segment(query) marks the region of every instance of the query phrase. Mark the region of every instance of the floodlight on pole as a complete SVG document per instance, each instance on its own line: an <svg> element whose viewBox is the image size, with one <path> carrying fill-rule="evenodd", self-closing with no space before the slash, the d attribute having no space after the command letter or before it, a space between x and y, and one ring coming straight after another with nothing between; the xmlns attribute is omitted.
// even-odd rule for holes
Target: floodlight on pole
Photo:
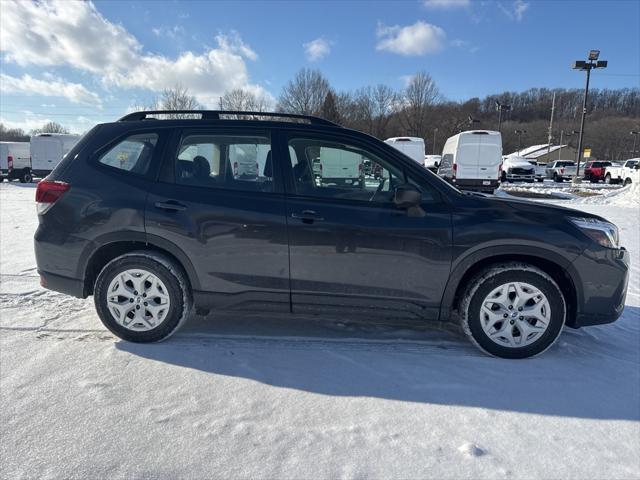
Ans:
<svg viewBox="0 0 640 480"><path fill-rule="evenodd" d="M592 69L607 67L607 61L598 61L600 50L591 50L589 53L588 61L575 61L573 64L573 69L586 71L586 82L583 100L583 105L579 135L578 147L576 155L576 162L577 166L576 170L576 174L573 180L574 183L580 183L580 163L582 159L583 153L582 151L583 147L584 127L587 110L588 94L590 78L590 73Z"/></svg>
<svg viewBox="0 0 640 480"><path fill-rule="evenodd" d="M511 105L506 104L502 104L499 100L495 100L496 109L498 110L499 114L499 118L498 131L501 132L502 114L503 111L510 111L511 109Z"/></svg>

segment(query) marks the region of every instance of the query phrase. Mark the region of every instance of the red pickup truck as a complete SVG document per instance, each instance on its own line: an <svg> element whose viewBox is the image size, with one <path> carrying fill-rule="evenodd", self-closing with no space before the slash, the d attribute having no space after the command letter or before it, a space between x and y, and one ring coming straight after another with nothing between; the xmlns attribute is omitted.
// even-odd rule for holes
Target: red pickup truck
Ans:
<svg viewBox="0 0 640 480"><path fill-rule="evenodd" d="M612 163L608 161L591 161L586 163L584 170L584 179L588 180L592 183L596 183L605 179L605 171L606 167L610 167Z"/></svg>

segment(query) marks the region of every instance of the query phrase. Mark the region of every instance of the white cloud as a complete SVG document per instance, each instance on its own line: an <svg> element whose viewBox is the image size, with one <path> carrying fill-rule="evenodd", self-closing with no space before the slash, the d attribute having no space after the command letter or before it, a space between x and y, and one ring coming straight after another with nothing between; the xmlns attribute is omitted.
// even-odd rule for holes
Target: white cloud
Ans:
<svg viewBox="0 0 640 480"><path fill-rule="evenodd" d="M471 0L425 0L424 4L427 8L438 9L452 9L464 7L469 7L471 3Z"/></svg>
<svg viewBox="0 0 640 480"><path fill-rule="evenodd" d="M506 16L513 20L520 22L523 18L525 13L531 5L523 0L516 0L508 6L503 5L502 3L498 3L498 6Z"/></svg>
<svg viewBox="0 0 640 480"><path fill-rule="evenodd" d="M378 26L377 35L380 40L377 45L377 50L382 50L407 56L418 55L440 52L444 47L446 39L446 35L443 29L437 26L419 20L415 24L402 27L397 25L388 27L381 25Z"/></svg>
<svg viewBox="0 0 640 480"><path fill-rule="evenodd" d="M312 42L304 43L303 46L306 58L309 62L313 62L318 61L330 54L331 48L331 44L332 43L321 37L310 41Z"/></svg>
<svg viewBox="0 0 640 480"><path fill-rule="evenodd" d="M15 77L4 74L0 74L0 91L11 94L18 93L35 96L42 96L63 97L74 103L98 106L100 109L102 104L100 97L95 93L88 90L81 84L68 82L55 76L47 75L45 80L33 78L32 76L26 74L21 77Z"/></svg>
<svg viewBox="0 0 640 480"><path fill-rule="evenodd" d="M459 39L455 39L450 42L450 46L457 48L468 51L471 53L476 53L479 49L480 48L476 46L465 40Z"/></svg>
<svg viewBox="0 0 640 480"><path fill-rule="evenodd" d="M165 27L161 26L161 27L152 28L152 32L155 36L160 37L167 37L175 40L180 38L185 35L185 30L181 25L176 25L172 27Z"/></svg>
<svg viewBox="0 0 640 480"><path fill-rule="evenodd" d="M3 4L3 19L0 34L0 48L4 53L4 60L22 65L67 66L96 75L106 87L143 88L157 92L173 86L178 83L185 87L203 104L210 107L217 106L219 96L229 89L242 88L271 98L262 87L250 82L246 62L256 60L259 56L233 31L227 34L219 33L215 38L217 46L198 53L187 51L174 58L146 53L139 41L122 26L115 24L104 18L91 2L71 2L56 0L37 2L19 2L14 0Z"/></svg>

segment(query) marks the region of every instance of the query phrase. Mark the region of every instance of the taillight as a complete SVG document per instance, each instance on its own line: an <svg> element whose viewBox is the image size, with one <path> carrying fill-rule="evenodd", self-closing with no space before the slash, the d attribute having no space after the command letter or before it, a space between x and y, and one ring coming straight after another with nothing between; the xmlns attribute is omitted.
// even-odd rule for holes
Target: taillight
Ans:
<svg viewBox="0 0 640 480"><path fill-rule="evenodd" d="M560 171L561 174L564 174L565 169L563 168L561 168Z"/></svg>
<svg viewBox="0 0 640 480"><path fill-rule="evenodd" d="M362 175L363 177L363 164L361 163L359 164L358 165L358 170L360 178Z"/></svg>
<svg viewBox="0 0 640 480"><path fill-rule="evenodd" d="M13 168L13 159L12 155L9 155L7 158L7 166L9 171L11 171Z"/></svg>
<svg viewBox="0 0 640 480"><path fill-rule="evenodd" d="M238 162L234 162L233 165L233 176L236 177L238 176Z"/></svg>
<svg viewBox="0 0 640 480"><path fill-rule="evenodd" d="M457 172L457 164L454 163L453 166L452 171L453 169L452 179L455 180Z"/></svg>
<svg viewBox="0 0 640 480"><path fill-rule="evenodd" d="M47 212L62 195L70 189L70 184L60 181L50 181L45 178L38 183L36 190L36 197L37 213L41 215Z"/></svg>
<svg viewBox="0 0 640 480"><path fill-rule="evenodd" d="M260 177L260 171L259 164L260 163L256 162L256 176Z"/></svg>

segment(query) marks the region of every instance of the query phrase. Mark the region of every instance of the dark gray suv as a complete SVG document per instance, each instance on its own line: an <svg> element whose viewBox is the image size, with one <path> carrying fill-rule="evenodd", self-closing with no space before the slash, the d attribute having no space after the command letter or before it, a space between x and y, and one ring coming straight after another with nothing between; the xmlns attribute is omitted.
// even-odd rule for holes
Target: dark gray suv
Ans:
<svg viewBox="0 0 640 480"><path fill-rule="evenodd" d="M565 324L573 328L616 321L623 310L628 276L628 252L618 244L618 228L600 217L570 209L460 192L386 143L319 118L284 114L205 111L138 112L91 130L36 189L39 223L34 242L42 286L82 298L93 295L98 313L107 328L122 339L138 342L160 341L171 335L193 312L250 311L377 317L460 322L465 333L481 350L500 357L521 358L541 353L555 341Z"/></svg>

